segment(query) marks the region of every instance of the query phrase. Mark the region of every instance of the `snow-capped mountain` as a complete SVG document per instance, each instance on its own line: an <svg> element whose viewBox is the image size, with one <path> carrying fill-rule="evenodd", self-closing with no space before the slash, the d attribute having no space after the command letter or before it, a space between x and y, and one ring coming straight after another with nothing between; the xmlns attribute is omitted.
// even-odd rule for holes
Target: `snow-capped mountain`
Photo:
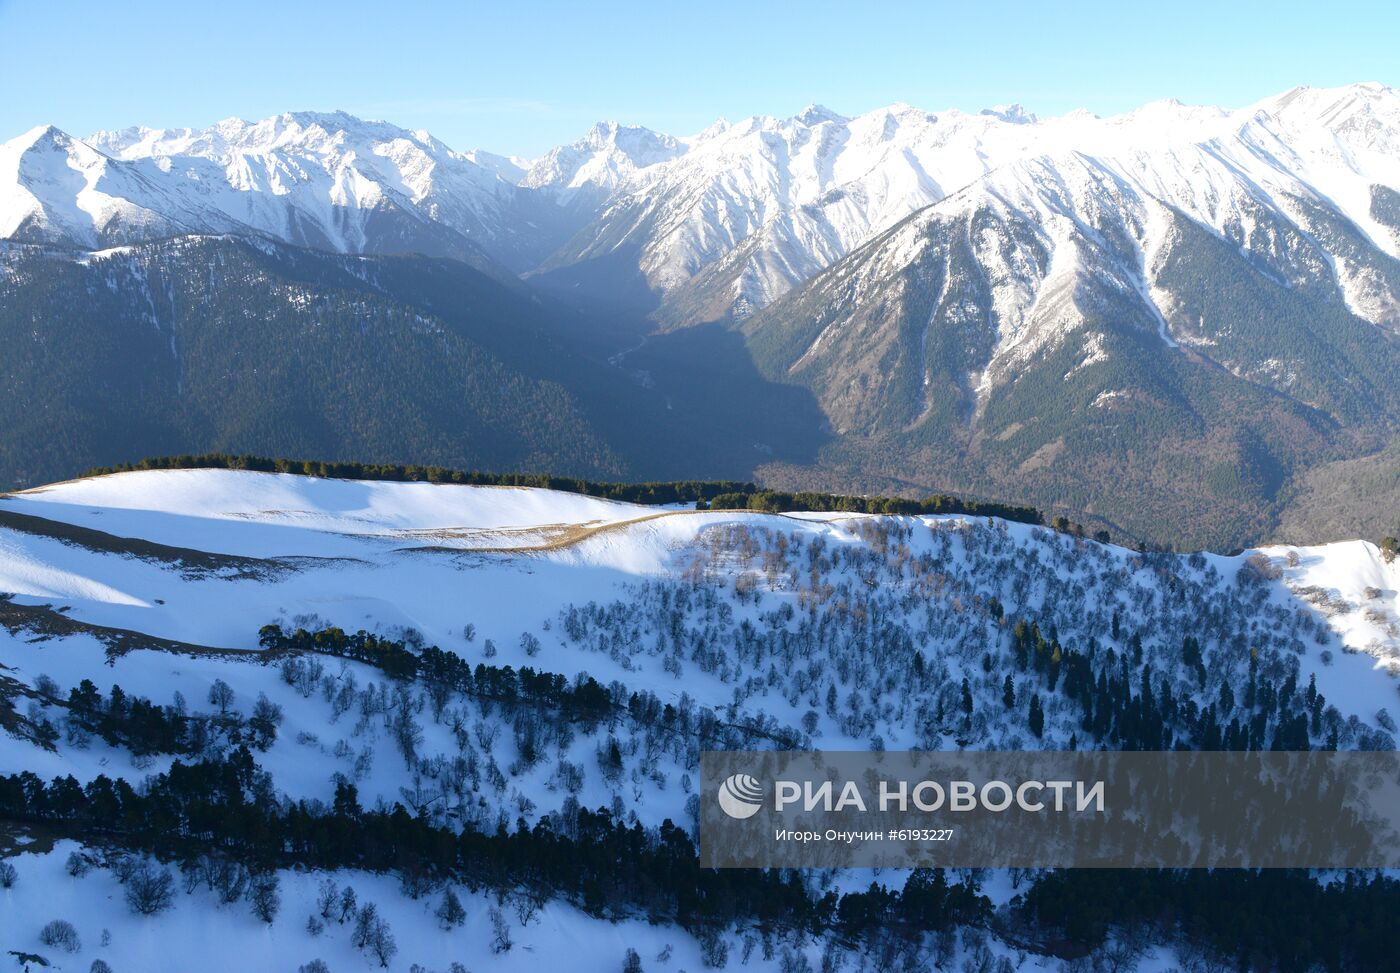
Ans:
<svg viewBox="0 0 1400 973"><path fill-rule="evenodd" d="M596 207L621 188L631 183L640 171L678 157L688 149L688 141L637 126L620 125L616 121L597 124L583 139L558 147L531 163L518 181L523 186L543 190L561 204L579 210Z"/></svg>
<svg viewBox="0 0 1400 973"><path fill-rule="evenodd" d="M475 164L495 174L502 180L514 185L519 185L532 163L532 160L517 156L503 156L481 149L473 149L463 153L465 158Z"/></svg>
<svg viewBox="0 0 1400 973"><path fill-rule="evenodd" d="M0 238L49 243L92 249L186 233L262 234L296 245L354 253L418 252L464 258L478 265L492 259L518 272L533 268L596 213L603 201L641 170L683 153L685 142L635 126L601 123L580 140L532 161L479 150L456 152L426 132L356 118L345 113L292 112L255 122L231 117L205 129L153 129L141 127L99 132L82 141L51 127L36 129L0 146Z"/></svg>
<svg viewBox="0 0 1400 973"><path fill-rule="evenodd" d="M1381 85L1365 84L1330 90L1297 89L1238 111L1160 102L1112 119L1081 112L1042 120L1016 106L969 114L957 111L930 113L899 104L848 119L816 105L791 118L756 117L697 136L682 157L638 173L593 224L551 260L551 266L595 260L623 247L635 251L637 267L651 287L665 295L670 319L682 323L750 313L924 206L970 192L1008 166L1038 165L1049 180L1079 157L1130 182L1138 194L1184 211L1216 230L1243 217L1238 208L1256 203L1278 216L1297 218L1293 196L1321 202L1363 231L1362 245L1394 257L1400 242L1389 194L1400 187L1394 146L1400 138L1400 95ZM1360 307L1382 316L1394 312L1348 254L1339 254L1341 279ZM994 180L984 191L1002 191Z"/></svg>
<svg viewBox="0 0 1400 973"><path fill-rule="evenodd" d="M539 243L523 224L518 189L500 173L512 176L509 160L486 159L484 164L450 149L424 131L411 132L383 122L365 121L343 113L295 112L252 123L234 118L202 130L131 129L94 134L90 144L114 157L139 162L200 194L205 207L287 242L347 252L397 252L409 250L456 256L463 251L477 250L513 267L528 266Z"/></svg>
<svg viewBox="0 0 1400 973"><path fill-rule="evenodd" d="M93 248L182 233L217 232L244 228L226 215L203 206L180 187L138 165L117 160L50 126L34 129L0 145L0 237L34 243L54 243Z"/></svg>
<svg viewBox="0 0 1400 973"><path fill-rule="evenodd" d="M25 134L0 148L0 236L99 246L160 232L260 232L290 242L353 252L411 250L452 254L478 248L518 272L589 265L624 252L649 287L665 296L664 317L680 323L751 313L921 208L964 192L1004 167L1038 163L1052 171L1081 155L1129 180L1139 192L1218 229L1239 217L1240 192L1288 218L1292 195L1321 200L1361 230L1366 243L1393 257L1400 245L1393 192L1400 191L1400 111L1393 89L1364 84L1329 90L1297 89L1237 111L1164 102L1104 120L1082 112L1044 120L1013 104L973 114L892 105L849 119L816 104L790 118L758 116L682 138L609 122L533 161L481 151L455 152L428 134L338 113L295 112L256 122L229 119L202 130L129 128L80 140L46 128ZM1344 282L1357 305L1385 314L1384 296L1352 266L1341 267Z"/></svg>
<svg viewBox="0 0 1400 973"><path fill-rule="evenodd" d="M618 248L635 247L639 268L650 285L677 301L688 291L699 293L700 306L683 318L700 321L731 309L712 307L711 295L724 290L736 311L761 306L879 231L987 172L991 157L1022 151L1034 130L1021 127L1019 114L935 115L901 104L848 119L816 104L790 119L757 116L734 124L720 123L688 141L688 151L676 160L639 172L595 221L550 262L553 266L598 259Z"/></svg>
<svg viewBox="0 0 1400 973"><path fill-rule="evenodd" d="M1400 219L1386 204L1400 197L1384 180L1400 185L1400 167L1390 146L1400 145L1400 94L1362 85L1346 95L1292 92L1242 116L1162 102L1106 124L1089 122L1064 149L1009 161L910 218L832 273L811 283L811 291L828 290L849 314L863 316L907 313L902 287L927 288L938 274L945 281L918 338L921 347L949 314L977 329L986 354L971 353L963 369L979 402L996 386L1012 380L1032 356L1082 328L1096 309L1084 294L1098 290L1135 306L1134 317L1151 325L1168 348L1183 343L1205 355L1216 354L1230 371L1285 390L1322 361L1287 358L1280 347L1256 346L1234 355L1220 348L1240 336L1236 315L1209 313L1201 305L1221 293L1172 276L1174 264L1202 231L1232 247L1270 283L1325 302L1335 297L1353 316L1394 334L1400 331ZM801 368L841 346L870 339L839 315L804 347L790 349ZM953 252L963 255L984 289L974 309L954 287ZM1087 364L1102 346L1103 334L1081 335ZM1316 129L1320 118L1334 135L1323 140Z"/></svg>
<svg viewBox="0 0 1400 973"><path fill-rule="evenodd" d="M494 261L518 271L535 265L569 229L558 226L551 207L535 206L534 194L515 185L524 172L519 162L486 153L456 153L428 134L338 113L296 112L255 122L229 119L202 130L128 128L77 139L51 128L28 133L0 148L0 236L92 248L182 233L262 234L296 245L354 253L414 252L465 259L480 266Z"/></svg>

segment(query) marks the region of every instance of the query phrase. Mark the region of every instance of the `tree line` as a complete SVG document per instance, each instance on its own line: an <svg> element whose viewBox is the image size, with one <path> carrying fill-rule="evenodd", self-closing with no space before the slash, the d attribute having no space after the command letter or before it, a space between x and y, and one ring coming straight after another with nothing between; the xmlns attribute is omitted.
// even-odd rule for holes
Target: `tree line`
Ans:
<svg viewBox="0 0 1400 973"><path fill-rule="evenodd" d="M264 649L283 652L309 651L346 658L368 664L399 680L417 679L431 687L441 687L466 696L545 707L557 713L560 719L593 725L607 719L616 713L611 692L591 676L580 675L572 684L561 674L535 670L530 667L493 666L482 663L473 666L456 654L429 645L415 653L402 641L379 637L362 630L349 635L335 626L311 632L300 628L288 635L275 623L259 629L259 643Z"/></svg>
<svg viewBox="0 0 1400 973"><path fill-rule="evenodd" d="M1347 871L1324 883L1302 870L1149 870L1063 869L1040 876L1023 897L1020 918L1042 934L1056 933L1075 943L1103 943L1111 929L1159 930L1184 936L1188 941L1206 944L1222 962L1213 968L1301 973L1305 971L1377 971L1395 968L1394 921L1400 902L1400 883L1384 875Z"/></svg>
<svg viewBox="0 0 1400 973"><path fill-rule="evenodd" d="M609 810L578 808L491 833L468 827L458 832L410 814L400 803L389 809L361 808L355 786L341 780L330 808L318 802L268 800L265 777L245 745L225 756L186 763L176 760L167 772L151 776L140 789L101 774L84 786L71 776L44 781L30 771L0 777L0 818L45 825L76 839L100 840L187 863L213 850L258 872L280 867L349 868L400 873L408 884L455 880L470 888L566 899L591 915L612 918L643 914L696 932L723 929L738 923L814 933L837 931L853 936L897 927L921 932L988 920L991 903L967 883L950 883L942 873L915 872L902 893L875 886L864 892L816 894L790 870L702 870L691 836L668 820L655 829L619 822Z"/></svg>
<svg viewBox="0 0 1400 973"><path fill-rule="evenodd" d="M174 704L163 705L127 692L115 683L105 698L92 681L86 678L64 698L55 683L41 675L38 688L41 699L67 710L67 718L63 723L69 744L82 747L95 735L111 746L125 748L137 758L159 754L200 754L213 747L246 743L259 750L267 750L275 741L283 716L281 708L260 693L248 719L230 709L234 696L231 686L217 678L209 691L209 702L219 711L211 714L191 714L182 695L177 692ZM58 727L38 709L31 716L40 746L51 747L61 737Z"/></svg>
<svg viewBox="0 0 1400 973"><path fill-rule="evenodd" d="M1184 691L1173 692L1171 680L1159 677L1145 658L1140 633L1130 637L1124 653L1108 648L1100 651L1092 641L1086 653L1061 645L1053 630L1048 639L1036 623L1019 620L1011 627L1011 647L1016 668L1037 674L1041 690L1060 694L1076 706L1085 739L1126 751L1196 750L1209 751L1301 751L1339 748L1339 715L1317 688L1315 676L1300 690L1296 672L1289 672L1278 685L1260 672L1257 654L1251 652L1246 681L1235 690L1228 680L1221 682L1218 696L1199 703ZM1208 680L1199 640L1189 634L1183 638L1183 662L1203 689ZM1028 721L1033 734L1039 738L1045 722L1038 692L1028 700ZM1007 710L1018 704L1009 673L1002 698Z"/></svg>
<svg viewBox="0 0 1400 973"><path fill-rule="evenodd" d="M811 492L794 493L760 489L748 483L748 489L721 493L708 499L709 509L744 509L766 512L804 511L857 513L891 515L919 515L958 514L996 518L1042 526L1046 521L1041 512L1033 507L963 499L952 495L934 495L921 500L895 497L865 497L834 495ZM1070 524L1059 517L1067 531Z"/></svg>
<svg viewBox="0 0 1400 973"><path fill-rule="evenodd" d="M354 785L340 780L333 804L269 799L269 782L245 745L223 757L173 763L169 771L151 777L141 788L101 775L84 786L71 776L44 781L30 771L0 777L0 819L43 825L64 836L137 850L180 862L182 871L211 867L210 853L260 874L291 866L398 873L407 887L422 888L447 881L541 901L562 897L594 917L615 918L640 915L676 924L703 938L734 926L849 938L921 935L963 925L998 925L1019 938L1027 935L1045 951L1068 956L1103 945L1112 930L1187 936L1244 970L1379 970L1391 960L1393 916L1400 907L1400 883L1386 876L1350 874L1324 886L1305 872L1229 870L1058 870L1037 877L1008 914L996 918L972 878L953 884L942 869L915 869L898 890L874 882L863 892L816 891L793 870L703 870L690 835L667 820L655 829L623 824L606 809L575 808L544 817L531 828L519 820L514 829L451 831L403 808L361 808Z"/></svg>

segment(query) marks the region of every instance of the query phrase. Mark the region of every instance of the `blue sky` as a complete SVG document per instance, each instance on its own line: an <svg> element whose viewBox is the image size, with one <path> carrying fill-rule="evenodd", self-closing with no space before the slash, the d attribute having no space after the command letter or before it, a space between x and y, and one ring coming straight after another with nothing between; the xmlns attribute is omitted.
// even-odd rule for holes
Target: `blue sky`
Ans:
<svg viewBox="0 0 1400 973"><path fill-rule="evenodd" d="M719 116L792 115L814 101L851 115L899 100L933 110L970 109L1017 101L1044 115L1082 107L1107 115L1161 97L1238 106L1300 83L1322 86L1369 80L1400 85L1400 3L1189 2L1166 4L1082 2L790 2L621 3L607 2L428 3L412 0L205 3L201 0L0 0L0 140L49 121L78 135L130 125L201 126L232 114L254 119L292 109L336 109L428 129L454 147L530 155L579 136L595 121L610 118L681 134L699 131Z"/></svg>

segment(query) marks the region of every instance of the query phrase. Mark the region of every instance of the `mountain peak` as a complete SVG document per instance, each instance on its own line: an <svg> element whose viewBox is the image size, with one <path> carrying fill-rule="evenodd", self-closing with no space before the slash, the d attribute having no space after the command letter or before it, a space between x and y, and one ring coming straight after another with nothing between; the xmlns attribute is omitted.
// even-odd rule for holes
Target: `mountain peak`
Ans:
<svg viewBox="0 0 1400 973"><path fill-rule="evenodd" d="M1033 124L1039 121L1039 117L1026 109L1019 102L1008 105L998 105L982 110L979 114L983 116L989 116L997 118L1003 121L1015 124Z"/></svg>
<svg viewBox="0 0 1400 973"><path fill-rule="evenodd" d="M813 126L827 122L844 123L850 119L818 103L811 103L792 119L807 126Z"/></svg>
<svg viewBox="0 0 1400 973"><path fill-rule="evenodd" d="M1358 134L1365 138L1364 129L1381 118L1388 119L1387 124L1400 123L1400 91L1378 82L1363 82L1332 88L1297 87L1257 103L1252 108L1280 119L1291 119L1293 124L1308 126L1319 125L1334 132L1359 126Z"/></svg>
<svg viewBox="0 0 1400 973"><path fill-rule="evenodd" d="M686 145L672 136L656 132L643 126L622 124L614 120L597 122L584 137L570 144L559 146L534 162L521 180L522 186L538 189L549 187L569 195L575 190L589 188L590 192L608 193L633 172L672 159L686 151Z"/></svg>
<svg viewBox="0 0 1400 973"><path fill-rule="evenodd" d="M672 137L642 126L625 124L614 120L607 120L595 124L583 139L572 144L576 146L587 146L594 149L614 149L629 154L639 151L645 151L656 146L673 144L676 140Z"/></svg>
<svg viewBox="0 0 1400 973"><path fill-rule="evenodd" d="M725 133L731 128L731 124L728 119L721 117L709 126L692 137L691 141L701 141L717 137Z"/></svg>
<svg viewBox="0 0 1400 973"><path fill-rule="evenodd" d="M925 114L929 113L909 103L902 101L897 101L889 105L884 109L885 113L892 115Z"/></svg>
<svg viewBox="0 0 1400 973"><path fill-rule="evenodd" d="M75 141L66 133L52 124L41 124L16 137L8 144L26 149L48 147L58 147L65 148Z"/></svg>
<svg viewBox="0 0 1400 973"><path fill-rule="evenodd" d="M66 157L66 162L60 164L65 168L79 168L96 171L110 161L110 157L84 140L79 139L51 124L41 124L11 140L0 144L0 149L7 150L5 155L21 156L31 153L58 153Z"/></svg>
<svg viewBox="0 0 1400 973"><path fill-rule="evenodd" d="M304 128L318 126L329 131L367 124L365 120L341 110L336 110L328 112L303 110L281 113L280 119L293 122ZM371 122L370 124L386 124L381 122Z"/></svg>
<svg viewBox="0 0 1400 973"><path fill-rule="evenodd" d="M186 139L203 137L226 143L230 148L259 150L281 147L290 143L312 143L324 138L333 143L362 138L382 142L405 139L446 151L447 147L426 131L413 132L386 121L365 119L342 110L324 111L301 110L286 112L256 120L229 117L205 129L170 129L153 133L160 139L172 135Z"/></svg>
<svg viewBox="0 0 1400 973"><path fill-rule="evenodd" d="M594 124L585 137L585 141L597 144L611 143L615 140L619 132L627 127L615 120L603 120Z"/></svg>
<svg viewBox="0 0 1400 973"><path fill-rule="evenodd" d="M530 160L517 157L508 157L480 149L473 149L462 154L469 161L495 174L500 178L514 185L519 184L532 164Z"/></svg>

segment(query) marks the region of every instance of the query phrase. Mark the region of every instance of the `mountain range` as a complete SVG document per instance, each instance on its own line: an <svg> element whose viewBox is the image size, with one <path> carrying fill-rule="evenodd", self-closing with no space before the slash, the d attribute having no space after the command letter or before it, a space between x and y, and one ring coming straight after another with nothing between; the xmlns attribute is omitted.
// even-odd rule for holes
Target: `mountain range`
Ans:
<svg viewBox="0 0 1400 973"><path fill-rule="evenodd" d="M292 113L254 123L231 119L202 130L133 128L80 138L43 126L0 146L0 333L13 350L0 391L0 414L24 441L0 446L0 483L25 485L155 451L298 449L332 458L547 467L556 472L626 477L755 476L774 486L895 494L952 490L1053 508L1138 539L1232 547L1290 531L1376 536L1395 529L1400 396L1400 92L1376 83L1294 90L1237 110L1159 102L1111 119L1080 112L1042 120L1018 106L932 113L899 104L849 118L815 105L790 118L754 117L682 138L609 122L535 160L451 149L430 135L336 113ZM469 332L491 364L438 351ZM493 390L550 387L563 398ZM88 436L98 417L123 432ZM515 386L487 376L509 367ZM264 418L244 421L254 399Z"/></svg>

